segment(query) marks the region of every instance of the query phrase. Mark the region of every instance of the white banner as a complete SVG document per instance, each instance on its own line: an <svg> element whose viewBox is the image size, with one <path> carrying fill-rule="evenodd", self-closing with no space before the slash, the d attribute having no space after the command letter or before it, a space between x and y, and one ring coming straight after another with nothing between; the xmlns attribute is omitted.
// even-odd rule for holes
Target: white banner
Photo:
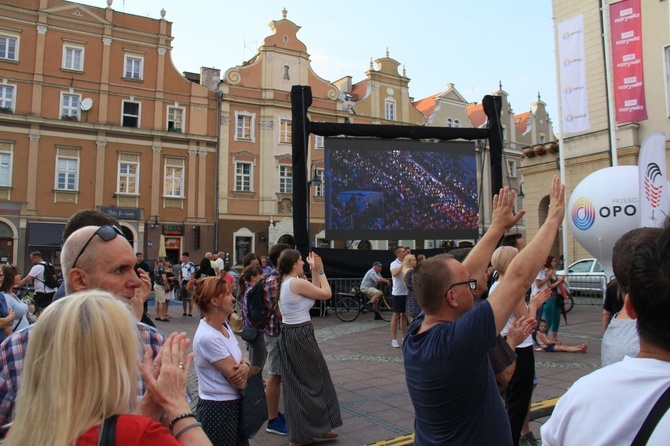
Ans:
<svg viewBox="0 0 670 446"><path fill-rule="evenodd" d="M586 84L586 75L584 49L583 15L579 15L572 18L559 22L557 26L558 42L559 83L561 90L562 119L563 133L568 133L584 131L589 129L588 106Z"/></svg>
<svg viewBox="0 0 670 446"><path fill-rule="evenodd" d="M669 202L666 161L666 143L665 132L651 132L644 140L640 149L639 162L640 202L640 227L661 227L668 212Z"/></svg>

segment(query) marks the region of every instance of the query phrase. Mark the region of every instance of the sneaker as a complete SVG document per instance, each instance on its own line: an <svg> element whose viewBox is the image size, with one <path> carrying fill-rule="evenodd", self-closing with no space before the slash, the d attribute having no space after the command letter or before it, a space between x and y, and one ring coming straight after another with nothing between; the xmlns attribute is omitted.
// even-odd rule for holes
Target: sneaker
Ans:
<svg viewBox="0 0 670 446"><path fill-rule="evenodd" d="M519 445L522 446L538 446L538 442L531 431L530 431L526 434L521 436L520 438Z"/></svg>
<svg viewBox="0 0 670 446"><path fill-rule="evenodd" d="M393 339L391 342L391 346L395 348L399 348L400 346L400 345L396 339Z"/></svg>
<svg viewBox="0 0 670 446"><path fill-rule="evenodd" d="M184 312L182 315L183 318L186 318L187 317L187 313Z"/></svg>
<svg viewBox="0 0 670 446"><path fill-rule="evenodd" d="M285 415L283 413L279 412L278 413L278 418L280 418L285 425L286 423Z"/></svg>
<svg viewBox="0 0 670 446"><path fill-rule="evenodd" d="M285 423L280 413L279 416L273 420L269 420L266 428L266 432L284 436L288 435L287 434L287 428Z"/></svg>
<svg viewBox="0 0 670 446"><path fill-rule="evenodd" d="M188 318L192 318L192 314L189 313L187 316Z"/></svg>

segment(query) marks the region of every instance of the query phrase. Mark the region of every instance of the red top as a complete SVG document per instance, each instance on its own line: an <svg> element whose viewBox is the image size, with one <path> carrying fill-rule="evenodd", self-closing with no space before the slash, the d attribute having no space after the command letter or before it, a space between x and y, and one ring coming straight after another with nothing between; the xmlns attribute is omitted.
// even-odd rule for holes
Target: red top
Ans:
<svg viewBox="0 0 670 446"><path fill-rule="evenodd" d="M117 421L116 430L116 445L131 446L156 446L173 445L182 446L183 444L175 439L164 426L144 416L126 414L120 416ZM100 424L92 427L79 437L75 446L97 446L100 433Z"/></svg>

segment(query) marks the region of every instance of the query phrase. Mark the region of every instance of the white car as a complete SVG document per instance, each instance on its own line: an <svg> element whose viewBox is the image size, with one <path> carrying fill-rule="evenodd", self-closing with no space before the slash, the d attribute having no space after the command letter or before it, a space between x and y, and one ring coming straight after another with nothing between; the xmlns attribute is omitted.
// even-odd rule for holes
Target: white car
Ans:
<svg viewBox="0 0 670 446"><path fill-rule="evenodd" d="M604 295L607 283L607 278L603 268L598 260L594 258L587 258L576 261L569 266L566 279L569 287L573 296L592 297L604 298ZM562 270L555 273L560 276L566 275L566 271Z"/></svg>

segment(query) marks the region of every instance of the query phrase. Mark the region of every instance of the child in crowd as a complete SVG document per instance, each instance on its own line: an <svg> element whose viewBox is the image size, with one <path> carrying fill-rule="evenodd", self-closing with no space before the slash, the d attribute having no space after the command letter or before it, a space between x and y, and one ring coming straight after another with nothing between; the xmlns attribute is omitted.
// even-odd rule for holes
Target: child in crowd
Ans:
<svg viewBox="0 0 670 446"><path fill-rule="evenodd" d="M540 351L543 350L549 352L578 352L585 353L589 343L585 342L580 346L566 346L557 341L552 341L548 339L545 333L547 329L547 323L543 318L540 323L536 341L537 345L536 351Z"/></svg>

